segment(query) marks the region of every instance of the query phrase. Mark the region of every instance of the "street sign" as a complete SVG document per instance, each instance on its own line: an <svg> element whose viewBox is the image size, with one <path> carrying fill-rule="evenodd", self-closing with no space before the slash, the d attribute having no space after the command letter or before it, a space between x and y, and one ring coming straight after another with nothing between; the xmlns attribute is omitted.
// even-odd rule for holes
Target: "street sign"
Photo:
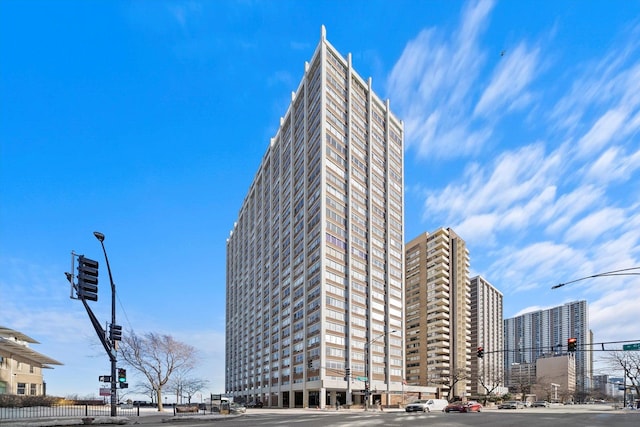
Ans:
<svg viewBox="0 0 640 427"><path fill-rule="evenodd" d="M100 396L109 396L111 395L111 391L110 388L100 388Z"/></svg>
<svg viewBox="0 0 640 427"><path fill-rule="evenodd" d="M368 379L367 377L359 376L355 378L357 379L355 380L362 381L367 381Z"/></svg>
<svg viewBox="0 0 640 427"><path fill-rule="evenodd" d="M104 376L99 376L99 381L102 382L111 382L111 376L106 375Z"/></svg>
<svg viewBox="0 0 640 427"><path fill-rule="evenodd" d="M623 346L623 350L627 351L630 350L640 350L640 343L636 343L632 344L624 344Z"/></svg>

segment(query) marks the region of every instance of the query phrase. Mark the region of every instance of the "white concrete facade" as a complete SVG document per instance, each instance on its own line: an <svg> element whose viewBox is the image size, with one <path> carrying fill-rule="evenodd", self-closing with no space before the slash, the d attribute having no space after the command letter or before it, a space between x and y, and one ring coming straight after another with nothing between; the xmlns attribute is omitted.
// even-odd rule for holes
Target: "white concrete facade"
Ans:
<svg viewBox="0 0 640 427"><path fill-rule="evenodd" d="M481 276L476 276L470 279L471 287L471 344L472 354L475 348L476 352L471 358L471 393L477 395L494 394L504 389L504 342L503 319L503 294ZM481 346L485 355L481 358L477 357L477 350Z"/></svg>
<svg viewBox="0 0 640 427"><path fill-rule="evenodd" d="M354 71L350 55L345 58L327 41L323 27L320 41L277 132L262 160L227 242L226 393L236 399L259 400L272 407L320 407L363 402L364 377L369 379L374 400L390 403L401 395L404 365L403 336L404 313L403 298L404 215L403 210L403 123L390 112L389 102L380 100L372 90L371 80L365 81Z"/></svg>

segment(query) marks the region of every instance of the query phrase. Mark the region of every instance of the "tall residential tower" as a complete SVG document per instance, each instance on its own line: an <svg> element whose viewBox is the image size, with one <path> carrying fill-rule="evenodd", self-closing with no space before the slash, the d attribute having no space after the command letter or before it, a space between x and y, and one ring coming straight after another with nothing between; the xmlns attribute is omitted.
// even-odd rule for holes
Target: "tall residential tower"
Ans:
<svg viewBox="0 0 640 427"><path fill-rule="evenodd" d="M590 390L593 365L591 346L592 338L589 328L588 306L585 300L567 303L553 308L526 313L516 317L504 320L506 365L506 372L509 385L513 385L509 377L511 365L521 363L535 363L539 357L567 353L567 342L569 338L577 338L578 350L575 354L575 367L576 391L583 392Z"/></svg>
<svg viewBox="0 0 640 427"><path fill-rule="evenodd" d="M473 395L504 394L504 355L503 351L504 345L503 320L503 294L481 276L471 277L471 348L476 350L476 354L471 357L471 391ZM482 350L482 357L477 356Z"/></svg>
<svg viewBox="0 0 640 427"><path fill-rule="evenodd" d="M448 228L440 228L434 232L422 234L406 244L406 294L405 298L406 310L406 339L407 383L412 385L437 386L439 397L453 398L464 396L470 391L471 325L471 308L469 270L470 264L469 253L465 243L454 231Z"/></svg>
<svg viewBox="0 0 640 427"><path fill-rule="evenodd" d="M388 101L383 101L373 92L371 80L363 80L353 68L350 54L345 58L327 41L323 26L320 41L274 137L265 154L243 203L227 244L226 392L238 399L259 400L272 407L323 407L330 405L379 400L391 404L392 391L401 394L404 366L403 335L403 257L404 253L403 194L403 123L391 112Z"/></svg>

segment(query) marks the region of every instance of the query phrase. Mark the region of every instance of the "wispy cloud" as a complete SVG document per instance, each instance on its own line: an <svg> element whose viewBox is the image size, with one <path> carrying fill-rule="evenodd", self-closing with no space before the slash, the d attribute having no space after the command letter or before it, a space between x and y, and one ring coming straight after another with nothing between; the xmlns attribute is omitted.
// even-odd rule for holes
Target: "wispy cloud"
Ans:
<svg viewBox="0 0 640 427"><path fill-rule="evenodd" d="M512 51L507 52L504 58L504 62L497 66L488 86L484 91L474 111L474 115L487 116L504 111L509 111L526 107L531 101L531 97L526 90L535 77L535 71L538 66L539 47L532 50L523 42Z"/></svg>
<svg viewBox="0 0 640 427"><path fill-rule="evenodd" d="M450 39L444 32L436 29L425 29L413 40L407 44L401 56L393 68L388 80L388 90L397 106L398 111L405 121L408 148L415 149L420 157L433 156L447 158L478 152L491 135L489 128L479 126L474 128L468 120L473 107L474 84L485 61L485 55L478 44L479 38L488 24L487 19L493 5L492 1L470 2L463 12L460 24Z"/></svg>
<svg viewBox="0 0 640 427"><path fill-rule="evenodd" d="M195 1L187 1L183 2L173 3L167 5L169 12L171 13L175 20L181 27L186 28L188 24L189 19L194 15L198 15L202 13L202 7L200 3Z"/></svg>
<svg viewBox="0 0 640 427"><path fill-rule="evenodd" d="M456 29L427 28L408 43L388 78L390 96L405 121L407 158L419 163L437 166L438 173L449 168L462 171L438 186L429 179L407 183L413 194L424 194L422 218L426 232L441 226L451 226L470 245L473 268L509 295L532 292L547 294L553 284L584 274L640 265L640 237L638 211L640 204L640 47L637 42L640 26L627 28L615 37L603 55L566 63L561 52L546 52L541 41L517 40L494 65L486 61L489 55L482 42L491 18L492 2L469 2ZM592 309L592 323L599 323L600 333L612 333L615 320L610 304L625 312L620 318L630 317L631 306L640 306L640 293L625 292L623 284L605 289L587 284L549 294L552 299L574 298L588 294ZM557 28L550 28L547 33L535 36L540 40L554 39ZM608 290L626 301L613 302ZM545 302L527 301L527 305L544 306ZM459 58L458 50L474 58Z"/></svg>

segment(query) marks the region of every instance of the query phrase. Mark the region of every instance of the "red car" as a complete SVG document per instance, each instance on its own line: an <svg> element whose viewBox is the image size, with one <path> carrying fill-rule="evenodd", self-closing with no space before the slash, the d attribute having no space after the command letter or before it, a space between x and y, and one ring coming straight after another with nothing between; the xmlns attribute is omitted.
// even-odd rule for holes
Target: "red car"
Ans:
<svg viewBox="0 0 640 427"><path fill-rule="evenodd" d="M464 402L460 401L456 401L447 405L443 410L445 412L464 412L462 413L471 412L481 412L482 406L479 402L474 401Z"/></svg>

